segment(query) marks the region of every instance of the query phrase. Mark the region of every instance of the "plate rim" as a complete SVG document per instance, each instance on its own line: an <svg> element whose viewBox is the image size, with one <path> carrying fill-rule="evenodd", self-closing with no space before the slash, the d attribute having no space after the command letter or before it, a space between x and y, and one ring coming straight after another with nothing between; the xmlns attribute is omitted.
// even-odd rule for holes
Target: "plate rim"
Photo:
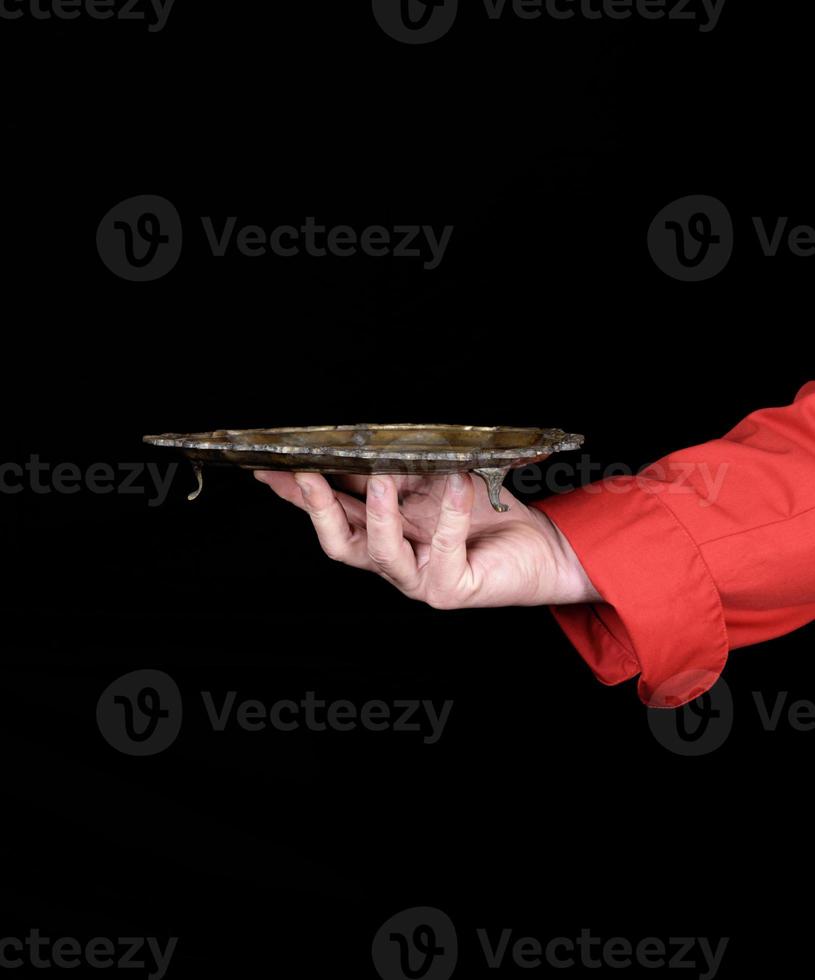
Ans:
<svg viewBox="0 0 815 980"><path fill-rule="evenodd" d="M580 448L584 442L584 436L555 428L511 426L491 426L421 423L359 423L329 426L323 425L243 429L220 429L213 432L182 433L167 433L143 436L143 442L160 447L223 453L257 453L271 455L329 456L341 458L374 459L425 459L456 460L482 458L494 460L527 458ZM387 447L375 449L361 447L311 446L300 446L281 443L253 443L231 444L224 442L224 437L232 434L354 431L371 429L382 431L411 429L471 431L490 433L503 430L538 434L539 441L532 445L448 451L428 449L419 451ZM212 438L215 432L224 434L216 440Z"/></svg>

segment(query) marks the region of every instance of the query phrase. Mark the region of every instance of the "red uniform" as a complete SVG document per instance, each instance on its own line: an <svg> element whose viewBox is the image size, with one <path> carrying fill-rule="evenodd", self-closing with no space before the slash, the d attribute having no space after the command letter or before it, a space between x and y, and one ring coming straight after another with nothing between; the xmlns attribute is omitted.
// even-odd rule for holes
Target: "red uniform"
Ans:
<svg viewBox="0 0 815 980"><path fill-rule="evenodd" d="M604 603L553 607L555 618L602 683L616 684L640 674L638 689L641 699L652 707L676 707L702 694L716 681L724 666L729 650L755 644L789 632L815 619L815 382L808 383L789 407L756 410L722 438L671 454L636 476L611 478L537 503L569 540Z"/></svg>

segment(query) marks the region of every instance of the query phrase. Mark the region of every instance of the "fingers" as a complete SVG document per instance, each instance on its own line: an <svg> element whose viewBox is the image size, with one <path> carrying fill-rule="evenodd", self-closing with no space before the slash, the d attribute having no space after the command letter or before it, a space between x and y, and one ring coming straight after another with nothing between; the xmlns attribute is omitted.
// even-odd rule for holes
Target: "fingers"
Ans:
<svg viewBox="0 0 815 980"><path fill-rule="evenodd" d="M254 471L254 475L257 480L267 485L281 498L303 510L307 510L304 495L293 474L288 472L264 471ZM335 497L345 512L349 522L358 527L364 529L365 525L365 507L363 503L353 497L343 493L335 493Z"/></svg>
<svg viewBox="0 0 815 980"><path fill-rule="evenodd" d="M310 516L323 551L332 559L355 565L364 554L359 540L355 541L353 533L344 510L337 500L334 492L324 477L317 474L295 473L294 478L302 494L305 509Z"/></svg>
<svg viewBox="0 0 815 980"><path fill-rule="evenodd" d="M356 567L376 571L409 596L423 599L436 608L452 608L463 605L474 591L472 570L467 559L467 541L470 531L475 492L470 475L455 474L446 478L435 529L429 544L417 546L421 561L417 562L417 553L405 537L405 526L399 504L397 480L389 476L380 475L368 477L366 504L333 490L321 475L302 473L290 474L259 471L255 475L282 497L309 513L324 552L331 558Z"/></svg>
<svg viewBox="0 0 815 980"><path fill-rule="evenodd" d="M293 480L301 495L301 505L310 516L322 548L328 557L356 567L371 568L365 545L365 533L351 529L345 511L325 478L318 474L295 473ZM278 483L285 494L293 495L290 484L277 480L269 481L265 472L263 482L268 482L271 487Z"/></svg>
<svg viewBox="0 0 815 980"><path fill-rule="evenodd" d="M412 592L418 586L418 572L415 554L411 546L404 537L402 517L399 508L396 483L390 476L373 476L368 481L366 505L367 527L367 547L368 555L378 571L405 592Z"/></svg>
<svg viewBox="0 0 815 980"><path fill-rule="evenodd" d="M296 483L293 474L287 472L265 471L256 470L254 474L255 479L269 486L281 498L299 507L304 508L302 493Z"/></svg>
<svg viewBox="0 0 815 980"><path fill-rule="evenodd" d="M447 479L442 499L437 525L430 544L428 563L426 567L426 583L427 601L432 605L443 607L457 604L456 598L469 588L469 580L472 574L467 559L467 541L470 528L474 496L472 480L468 474L451 474Z"/></svg>
<svg viewBox="0 0 815 980"><path fill-rule="evenodd" d="M335 483L353 494L366 495L367 484L370 477L366 475L342 474L334 477ZM420 485L427 483L427 478L423 476L412 476L407 474L391 475L391 477L399 492L411 490Z"/></svg>

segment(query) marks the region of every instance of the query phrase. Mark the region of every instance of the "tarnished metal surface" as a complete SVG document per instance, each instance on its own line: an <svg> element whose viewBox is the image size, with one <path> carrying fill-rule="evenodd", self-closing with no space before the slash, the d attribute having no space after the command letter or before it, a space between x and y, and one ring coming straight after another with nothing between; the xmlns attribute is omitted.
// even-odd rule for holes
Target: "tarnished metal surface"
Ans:
<svg viewBox="0 0 815 980"><path fill-rule="evenodd" d="M180 450L195 466L199 485L191 500L201 492L201 464L234 465L249 469L281 470L333 474L405 474L440 475L472 470L487 482L491 502L497 511L507 510L498 499L502 479L509 469L542 460L554 452L578 449L584 437L557 429L443 425L380 424L232 430L185 434L170 433L144 437L145 443Z"/></svg>

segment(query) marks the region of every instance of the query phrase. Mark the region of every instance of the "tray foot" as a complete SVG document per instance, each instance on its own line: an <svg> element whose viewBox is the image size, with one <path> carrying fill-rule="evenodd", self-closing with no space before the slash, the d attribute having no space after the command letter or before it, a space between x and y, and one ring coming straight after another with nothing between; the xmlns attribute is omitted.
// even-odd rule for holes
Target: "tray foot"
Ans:
<svg viewBox="0 0 815 980"><path fill-rule="evenodd" d="M193 463L192 466L197 482L197 488L187 496L187 500L190 501L197 499L201 492L203 487L203 468L201 463Z"/></svg>
<svg viewBox="0 0 815 980"><path fill-rule="evenodd" d="M509 467L497 468L490 467L488 468L479 468L472 471L481 477L486 484L488 491L490 502L495 511L503 513L510 509L509 505L501 503L500 498L500 493L504 479L509 470Z"/></svg>

